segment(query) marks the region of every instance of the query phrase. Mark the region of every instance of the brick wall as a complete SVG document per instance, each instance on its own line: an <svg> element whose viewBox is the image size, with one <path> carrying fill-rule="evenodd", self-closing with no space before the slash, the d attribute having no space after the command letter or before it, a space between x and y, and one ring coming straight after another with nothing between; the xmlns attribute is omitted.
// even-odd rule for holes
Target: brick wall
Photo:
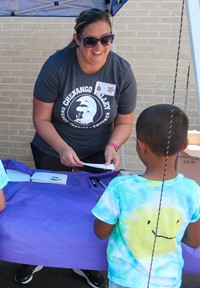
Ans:
<svg viewBox="0 0 200 288"><path fill-rule="evenodd" d="M34 166L29 144L34 134L34 129L32 123L32 93L35 80L42 65L48 56L68 43L71 39L73 32L74 18L7 18L0 18L0 146L0 157L19 160L31 167ZM129 0L113 19L113 31L116 35L114 50L131 63L138 84L138 96L137 107L135 111L135 121L139 112L153 103L168 103L172 102L180 23L182 0ZM175 100L175 104L185 110L189 117L190 123L190 129L199 129L197 103L191 57L186 12L185 10L184 17L181 47ZM135 145L132 135L124 146L124 161L127 169L139 169L143 168L135 152ZM191 65L188 89L186 88L188 69Z"/></svg>

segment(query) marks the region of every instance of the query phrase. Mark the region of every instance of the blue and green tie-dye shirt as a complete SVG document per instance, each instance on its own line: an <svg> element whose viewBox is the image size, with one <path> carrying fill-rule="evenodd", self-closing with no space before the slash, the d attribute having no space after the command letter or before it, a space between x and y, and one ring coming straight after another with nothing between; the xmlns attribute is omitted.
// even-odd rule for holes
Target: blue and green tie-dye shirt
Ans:
<svg viewBox="0 0 200 288"><path fill-rule="evenodd" d="M4 188L8 182L8 178L4 168L1 159L0 162L0 189Z"/></svg>
<svg viewBox="0 0 200 288"><path fill-rule="evenodd" d="M152 181L137 175L127 176L119 176L112 180L104 193L92 211L97 218L109 224L116 224L114 227L110 236L107 250L108 264L108 278L115 283L126 287L137 288L146 288L149 276L154 240L156 241L149 287L155 287L159 288L168 287L179 288L181 285L181 279L183 264L181 242L183 236L186 228L190 222L196 222L200 217L200 186L191 179L185 178L181 173L175 178L164 182L158 227L156 233L156 227L161 193L162 181Z"/></svg>

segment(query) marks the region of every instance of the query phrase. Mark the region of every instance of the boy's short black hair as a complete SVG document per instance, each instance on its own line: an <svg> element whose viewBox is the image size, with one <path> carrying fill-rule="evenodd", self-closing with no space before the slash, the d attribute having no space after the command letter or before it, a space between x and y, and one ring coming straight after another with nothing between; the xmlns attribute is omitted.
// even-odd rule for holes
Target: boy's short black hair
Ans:
<svg viewBox="0 0 200 288"><path fill-rule="evenodd" d="M189 121L187 116L178 106L173 106L173 115L172 112L172 105L168 104L159 104L148 107L144 110L139 116L136 123L136 135L138 139L147 144L152 151L158 155L166 155L167 145L169 130L171 115L172 117L172 123L170 143L169 151L168 155L170 155L178 153L184 145L187 139L187 134L189 125Z"/></svg>

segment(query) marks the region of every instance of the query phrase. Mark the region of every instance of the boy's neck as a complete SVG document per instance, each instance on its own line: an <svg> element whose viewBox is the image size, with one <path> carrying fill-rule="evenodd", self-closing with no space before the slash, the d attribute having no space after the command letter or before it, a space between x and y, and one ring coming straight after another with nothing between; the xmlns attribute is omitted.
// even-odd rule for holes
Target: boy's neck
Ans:
<svg viewBox="0 0 200 288"><path fill-rule="evenodd" d="M140 175L143 177L150 180L156 181L160 181L174 179L176 176L177 178L178 173L175 171L172 173L167 173L164 178L164 170L161 174L161 170L159 173L155 173L151 171L150 173L150 171L146 171L143 175Z"/></svg>
<svg viewBox="0 0 200 288"><path fill-rule="evenodd" d="M158 181L162 181L163 179L168 180L175 178L178 174L176 170L175 169L175 161L176 157L171 156L169 157L168 158L166 167L165 176L164 174L165 158L157 159L156 160L146 164L146 170L142 176L141 174L141 176L150 180ZM157 160L159 161L156 161Z"/></svg>

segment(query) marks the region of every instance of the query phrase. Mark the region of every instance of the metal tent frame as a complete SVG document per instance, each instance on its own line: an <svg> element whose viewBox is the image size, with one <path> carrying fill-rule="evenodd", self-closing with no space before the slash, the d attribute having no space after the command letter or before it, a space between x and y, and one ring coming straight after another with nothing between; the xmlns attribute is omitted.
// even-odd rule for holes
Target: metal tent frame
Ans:
<svg viewBox="0 0 200 288"><path fill-rule="evenodd" d="M198 108L199 124L200 122L200 39L199 35L200 27L200 0L196 0L190 1L192 0L187 0L186 3L189 32L191 49L194 73L195 77L196 89L196 93L198 104Z"/></svg>

